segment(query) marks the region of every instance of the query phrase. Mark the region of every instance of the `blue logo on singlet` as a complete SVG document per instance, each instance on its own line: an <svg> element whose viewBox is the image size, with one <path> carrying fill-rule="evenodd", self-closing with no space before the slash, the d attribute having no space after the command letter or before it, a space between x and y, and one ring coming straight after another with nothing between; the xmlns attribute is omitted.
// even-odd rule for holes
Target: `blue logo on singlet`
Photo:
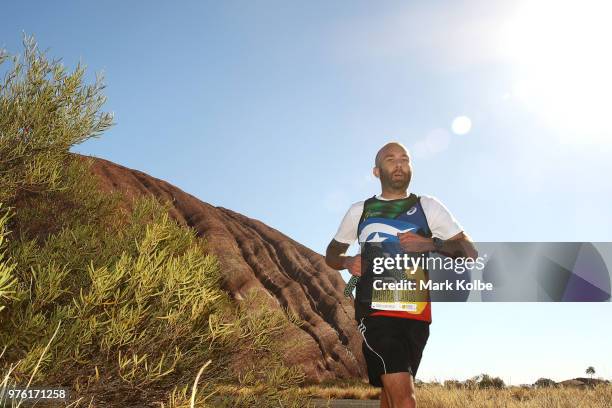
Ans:
<svg viewBox="0 0 612 408"><path fill-rule="evenodd" d="M419 228L419 226L403 220L383 218L369 218L359 225L358 238L360 243L371 242L399 242L397 235L398 233L411 232L416 233Z"/></svg>

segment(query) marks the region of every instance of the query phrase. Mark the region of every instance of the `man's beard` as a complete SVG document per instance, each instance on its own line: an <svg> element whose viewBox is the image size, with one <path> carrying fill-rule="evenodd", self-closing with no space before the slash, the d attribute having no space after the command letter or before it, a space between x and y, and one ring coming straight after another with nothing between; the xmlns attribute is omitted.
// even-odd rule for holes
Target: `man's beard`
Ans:
<svg viewBox="0 0 612 408"><path fill-rule="evenodd" d="M409 172L407 173L401 172L402 177L393 177L393 174L398 172L394 171L388 173L384 171L381 171L381 181L383 188L384 188L396 191L406 191L411 179L411 173Z"/></svg>

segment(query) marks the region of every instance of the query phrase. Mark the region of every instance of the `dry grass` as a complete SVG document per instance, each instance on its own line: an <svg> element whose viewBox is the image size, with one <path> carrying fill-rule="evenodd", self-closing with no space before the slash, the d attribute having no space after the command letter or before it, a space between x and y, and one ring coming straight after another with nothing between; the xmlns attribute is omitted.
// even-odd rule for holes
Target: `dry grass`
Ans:
<svg viewBox="0 0 612 408"><path fill-rule="evenodd" d="M500 390L490 389L446 389L442 387L422 387L417 392L420 408L462 408L467 406L476 408L483 407L504 407L511 408L515 407L528 408L534 407L567 408L583 407L596 408L612 407L612 385L601 385L591 389L559 388L527 389L512 387Z"/></svg>
<svg viewBox="0 0 612 408"><path fill-rule="evenodd" d="M301 393L306 396L327 399L353 399L364 400L379 399L381 390L380 388L372 387L364 385L359 387L359 385L346 387L344 386L324 386L312 385L300 389Z"/></svg>
<svg viewBox="0 0 612 408"><path fill-rule="evenodd" d="M503 389L450 389L442 386L426 384L418 387L416 392L419 408L462 408L466 407L477 408L494 407L515 408L574 408L578 407L593 408L612 408L612 384L596 386L588 389L562 388L527 389L518 387L510 387ZM378 399L381 389L365 385L339 386L310 386L301 388L299 393L312 398L335 399Z"/></svg>

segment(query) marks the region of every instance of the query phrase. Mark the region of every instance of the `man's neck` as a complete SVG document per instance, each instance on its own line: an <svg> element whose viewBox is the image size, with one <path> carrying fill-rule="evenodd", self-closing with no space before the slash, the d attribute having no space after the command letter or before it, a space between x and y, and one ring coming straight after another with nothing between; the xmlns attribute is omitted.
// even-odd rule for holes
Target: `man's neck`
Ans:
<svg viewBox="0 0 612 408"><path fill-rule="evenodd" d="M385 199L388 200L400 199L408 197L407 190L399 191L387 190L383 190L381 195L380 193L380 197Z"/></svg>

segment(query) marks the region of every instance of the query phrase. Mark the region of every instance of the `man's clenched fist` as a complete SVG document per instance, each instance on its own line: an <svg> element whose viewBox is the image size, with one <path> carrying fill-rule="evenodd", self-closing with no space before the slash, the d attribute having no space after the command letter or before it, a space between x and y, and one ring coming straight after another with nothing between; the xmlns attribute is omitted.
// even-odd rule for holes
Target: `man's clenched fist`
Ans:
<svg viewBox="0 0 612 408"><path fill-rule="evenodd" d="M354 276L361 276L361 257L360 255L356 255L354 256L348 256L344 258L344 261L343 266Z"/></svg>

